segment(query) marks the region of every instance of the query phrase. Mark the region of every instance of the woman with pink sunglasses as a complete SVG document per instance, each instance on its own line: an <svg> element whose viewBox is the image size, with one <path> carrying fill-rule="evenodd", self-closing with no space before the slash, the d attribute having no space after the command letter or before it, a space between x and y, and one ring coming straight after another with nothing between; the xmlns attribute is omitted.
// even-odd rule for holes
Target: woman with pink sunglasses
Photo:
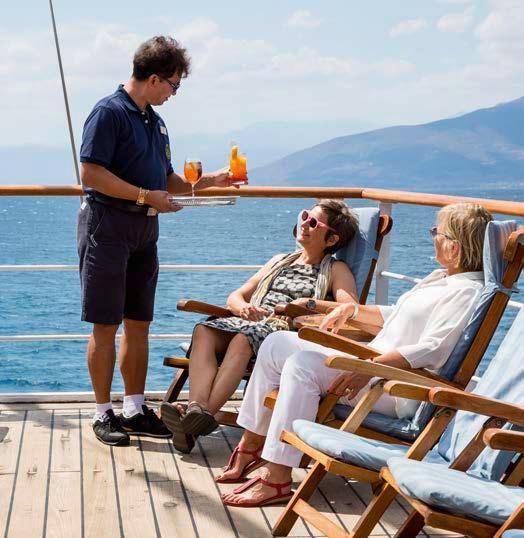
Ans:
<svg viewBox="0 0 524 538"><path fill-rule="evenodd" d="M227 465L214 480L223 483L243 483L253 470L263 466L258 475L222 497L224 504L239 507L258 507L288 500L292 496L291 485L292 469L299 466L303 453L292 446L280 441L281 431L292 431L295 419L315 420L321 395L331 392L338 395L341 403L354 407L370 389L372 380L369 376L328 368L324 363L326 357L340 352L299 338L296 332L282 331L269 336L263 343L237 418L237 424L244 428L244 432ZM368 345L381 353L372 362L404 369L423 368L437 374L448 359L481 296L484 284L483 263L483 246L486 227L493 218L481 205L461 203L446 206L439 211L436 226L430 230L435 250L435 261L441 266L404 294L392 306L362 305L347 303L339 305L324 317L319 328L337 333L347 320L354 320L382 328ZM372 410L393 419L414 417L419 402L383 394L375 404ZM279 394L273 411L263 405L266 394L278 387Z"/></svg>
<svg viewBox="0 0 524 538"><path fill-rule="evenodd" d="M254 275L228 297L227 306L235 315L227 318L214 318L198 323L195 327L189 352L189 403L186 407L179 403L162 405L162 420L173 433L174 446L180 451L187 453L193 448L196 436L210 434L218 425L214 416L235 391L243 376L249 362L255 360L259 347L267 336L276 331L289 329L286 321L272 315L275 305L290 302L321 312L338 303L358 302L353 274L344 262L334 260L332 254L347 244L354 236L358 228L357 218L342 200L320 200L311 210L302 210L298 217L296 237L302 248L298 251L273 257Z"/></svg>

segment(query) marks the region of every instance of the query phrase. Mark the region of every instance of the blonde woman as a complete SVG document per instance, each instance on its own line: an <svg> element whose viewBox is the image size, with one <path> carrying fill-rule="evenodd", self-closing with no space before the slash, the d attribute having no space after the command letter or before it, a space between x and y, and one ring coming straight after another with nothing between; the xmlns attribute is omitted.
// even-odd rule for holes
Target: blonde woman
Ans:
<svg viewBox="0 0 524 538"><path fill-rule="evenodd" d="M269 336L263 344L240 410L238 424L245 428L245 432L228 465L216 479L220 482L242 482L249 470L265 461L266 465L261 475L223 497L224 504L244 507L257 506L287 500L291 495L291 470L299 464L302 454L294 448L278 441L282 430L290 430L295 419L314 420L321 395L329 391L340 395L343 402L354 406L369 389L370 377L362 375L338 371L324 366L324 359L337 351L298 338L297 334L282 332ZM437 372L446 362L475 307L484 283L482 258L485 229L492 217L482 206L475 204L455 204L443 208L438 214L435 228L429 230L434 243L436 261L442 266L400 297L394 306L360 306L348 303L339 306L326 316L320 328L337 332L348 318L383 327L369 345L383 353L372 361L403 369L422 368ZM375 405L374 410L392 417L412 417L418 403L383 395ZM273 413L264 407L263 400L267 393L279 386L281 390Z"/></svg>
<svg viewBox="0 0 524 538"><path fill-rule="evenodd" d="M211 319L198 323L194 329L190 353L189 382L189 403L186 409L182 404L162 404L162 417L166 425L173 433L173 445L182 452L189 452L194 445L194 436L210 434L218 425L213 416L236 390L250 360L254 360L264 339L273 332L288 328L287 322L271 315L276 304L293 302L305 306L313 301L315 310L323 311L335 303L324 300L331 296L337 303L358 302L353 275L346 264L333 259L332 254L347 244L354 236L358 228L357 218L342 200L321 200L310 210L301 210L295 236L302 247L299 251L273 257L252 277L228 297L227 306L236 316ZM223 361L219 364L218 356L223 356Z"/></svg>

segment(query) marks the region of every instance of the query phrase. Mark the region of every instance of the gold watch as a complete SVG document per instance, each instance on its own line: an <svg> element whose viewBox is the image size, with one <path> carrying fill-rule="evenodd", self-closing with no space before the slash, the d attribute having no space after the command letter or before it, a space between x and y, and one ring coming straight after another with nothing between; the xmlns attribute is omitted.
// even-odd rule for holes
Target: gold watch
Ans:
<svg viewBox="0 0 524 538"><path fill-rule="evenodd" d="M138 196L136 202L136 204L140 206L144 205L146 201L146 197L149 192L150 191L142 188L139 188L139 191Z"/></svg>

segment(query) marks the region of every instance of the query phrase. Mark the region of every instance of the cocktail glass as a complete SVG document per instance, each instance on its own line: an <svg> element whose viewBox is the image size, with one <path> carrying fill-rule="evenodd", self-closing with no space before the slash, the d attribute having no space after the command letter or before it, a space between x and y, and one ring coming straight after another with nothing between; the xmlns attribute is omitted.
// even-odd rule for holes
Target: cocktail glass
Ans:
<svg viewBox="0 0 524 538"><path fill-rule="evenodd" d="M198 159L189 158L185 160L184 167L184 180L191 184L192 197L194 197L194 187L200 179L202 175L202 162Z"/></svg>
<svg viewBox="0 0 524 538"><path fill-rule="evenodd" d="M230 168L232 175L232 179L231 184L236 185L242 185L247 183L247 156L244 154L238 154L238 146L233 145L231 149L230 162Z"/></svg>

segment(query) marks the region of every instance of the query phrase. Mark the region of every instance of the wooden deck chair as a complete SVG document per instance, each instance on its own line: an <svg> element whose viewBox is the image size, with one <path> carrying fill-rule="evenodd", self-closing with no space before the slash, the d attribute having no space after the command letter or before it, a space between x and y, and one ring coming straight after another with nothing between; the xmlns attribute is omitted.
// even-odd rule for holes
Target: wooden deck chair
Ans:
<svg viewBox="0 0 524 538"><path fill-rule="evenodd" d="M335 258L346 262L351 269L355 279L359 300L362 305L366 302L383 239L390 231L393 223L392 218L386 215L380 215L379 208L353 208L359 219L359 231L348 245L335 253ZM164 397L164 402L171 402L176 401L188 378L189 358L185 357L166 356L163 361L164 366L174 367L178 369ZM198 313L210 316L227 317L234 315L226 308L194 300L180 300L177 305L177 309L188 312ZM235 426L237 414L220 410L215 417L220 423ZM295 316L311 312L298 307L285 310L286 315ZM251 373L251 364L243 379L248 380Z"/></svg>
<svg viewBox="0 0 524 538"><path fill-rule="evenodd" d="M521 461L524 450L524 433L493 428L483 431L482 440L488 448L480 454L481 459L485 452L491 453L504 451L503 459L507 459L506 454L520 453L519 465L514 465L501 482L497 480L488 479L468 469L467 462L456 462L449 468L444 469L437 463L420 462L402 458L391 458L381 474L386 483L385 490L389 489L405 498L413 509L406 521L396 534L397 538L415 536L418 529L427 524L433 527L477 538L486 538L517 535L519 529L524 537L524 488L519 487L524 479L524 466ZM507 410L501 414L511 415L518 412L521 427L524 427L524 407L506 406ZM490 401L482 403L486 406L484 413L490 413Z"/></svg>
<svg viewBox="0 0 524 538"><path fill-rule="evenodd" d="M437 377L424 370L411 370L410 373L417 373L460 388L465 388L469 382L485 352L504 312L508 301L521 272L524 261L524 226L517 230L516 221L492 221L486 228L483 257L484 263L485 285L479 302L469 322L449 358ZM424 402L412 419L396 419L372 412L368 414L359 429L359 434L382 440L412 444L434 414L434 406ZM378 352L350 339L315 329L302 329L298 332L300 337L328 347L342 351L364 359L377 356ZM349 406L337 404L338 396L328 393L319 406L317 421L339 429L354 410ZM270 408L274 407L278 391L274 390L265 398L265 405ZM404 372L402 379L406 379Z"/></svg>
<svg viewBox="0 0 524 538"><path fill-rule="evenodd" d="M306 337L330 348L336 347L357 357L353 358L333 356L326 359L326 364L331 367L382 378L357 405L339 429L307 422L312 427L321 428L322 434L345 435L347 431L357 433L359 439L368 438L370 443L377 447L389 446L403 454L412 449L415 455L428 450L436 443L454 415L450 410L436 410L435 405L427 400L427 390L419 387L442 387L465 388L479 363L502 315L512 289L520 274L524 260L524 228L511 232L517 225L513 222L492 222L487 226L484 250L484 261L486 285L475 311L450 357L438 376L421 369L403 370L362 360L379 355L377 351L359 343L327 333L306 329L299 330L299 336L304 331ZM316 461L274 528L275 535L287 535L299 515L293 509L298 500L307 501L327 472L343 474L359 480L370 482L375 489L380 483L379 467L370 469L363 461L361 465L350 465L313 447L296 433L283 432L282 440L291 444ZM410 384L410 397L423 402L412 419L394 419L370 411L382 393L385 380L395 380ZM456 361L453 368L449 368L450 361ZM459 350L463 356L460 362Z"/></svg>

